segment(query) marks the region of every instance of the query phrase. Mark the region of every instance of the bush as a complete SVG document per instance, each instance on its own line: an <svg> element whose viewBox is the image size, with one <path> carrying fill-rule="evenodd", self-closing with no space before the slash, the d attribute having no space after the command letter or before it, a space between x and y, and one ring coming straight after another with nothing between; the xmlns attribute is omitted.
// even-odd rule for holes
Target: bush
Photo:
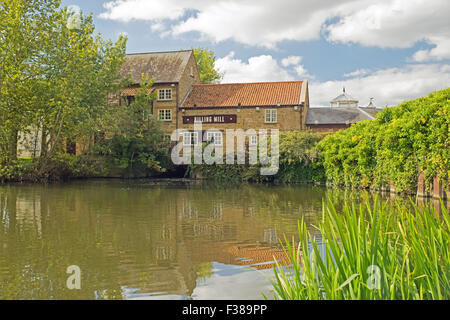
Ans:
<svg viewBox="0 0 450 320"><path fill-rule="evenodd" d="M96 159L85 156L78 156L66 154L61 154L48 161L45 171L40 170L40 168L38 160L26 159L22 159L15 161L8 165L2 165L0 168L0 182L12 182L35 181L50 181L67 180L73 178L87 178L91 177L104 176L107 172L103 164L103 159L97 158Z"/></svg>
<svg viewBox="0 0 450 320"><path fill-rule="evenodd" d="M192 176L197 175L207 179L223 181L269 182L273 181L284 182L304 182L325 181L325 174L324 169L319 159L320 154L316 147L318 142L323 138L323 134L315 134L308 131L291 131L280 133L279 142L280 167L278 173L274 176L261 176L260 169L264 166L260 163L253 165L249 165L249 156L248 151L245 156L246 164L240 165L229 165L225 164L226 155L223 156L223 164L219 164L209 165L205 164L197 165L190 165L188 173ZM235 164L237 162L235 155Z"/></svg>
<svg viewBox="0 0 450 320"><path fill-rule="evenodd" d="M450 88L430 94L429 96L403 103L396 107L387 108L378 114L376 120L363 121L353 125L347 129L328 136L320 142L318 148L322 154L322 160L328 181L336 185L343 185L359 187L377 187L394 185L397 191L414 193L416 191L419 171L424 171L427 187L437 173L445 188L449 186L449 172L450 150L449 130L450 116Z"/></svg>

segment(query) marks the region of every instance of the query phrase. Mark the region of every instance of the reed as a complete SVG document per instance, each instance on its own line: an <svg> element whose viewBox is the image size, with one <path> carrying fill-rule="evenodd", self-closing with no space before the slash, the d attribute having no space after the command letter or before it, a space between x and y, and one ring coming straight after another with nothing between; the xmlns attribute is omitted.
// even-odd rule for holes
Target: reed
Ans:
<svg viewBox="0 0 450 320"><path fill-rule="evenodd" d="M290 300L317 300L328 299L337 300L422 299L450 299L449 268L450 264L449 237L450 218L447 210L442 203L442 212L440 216L433 207L419 207L412 203L411 210L399 208L392 209L378 200L371 204L367 202L358 206L351 204L345 204L341 212L337 212L335 206L329 201L323 204L323 213L322 220L315 234L309 231L304 221L298 221L299 241L284 239L282 246L292 265L282 267L277 261L274 265L274 277L272 281L275 299Z"/></svg>

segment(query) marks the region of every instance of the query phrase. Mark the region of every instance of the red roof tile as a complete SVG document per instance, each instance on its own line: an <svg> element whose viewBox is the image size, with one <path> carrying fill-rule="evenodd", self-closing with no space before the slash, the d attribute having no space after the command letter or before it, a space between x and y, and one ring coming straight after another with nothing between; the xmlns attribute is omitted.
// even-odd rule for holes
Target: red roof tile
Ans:
<svg viewBox="0 0 450 320"><path fill-rule="evenodd" d="M282 105L300 105L300 100L303 81L287 81L285 82L242 83L226 84L203 84L193 85L192 89L182 106L186 108L194 107L194 103L198 107L228 107L237 106L240 102L242 107L249 106L275 106L279 103Z"/></svg>
<svg viewBox="0 0 450 320"><path fill-rule="evenodd" d="M140 88L126 88L121 90L121 95L124 96L136 96L137 93ZM148 90L148 94L149 94L155 89L151 88L149 89Z"/></svg>

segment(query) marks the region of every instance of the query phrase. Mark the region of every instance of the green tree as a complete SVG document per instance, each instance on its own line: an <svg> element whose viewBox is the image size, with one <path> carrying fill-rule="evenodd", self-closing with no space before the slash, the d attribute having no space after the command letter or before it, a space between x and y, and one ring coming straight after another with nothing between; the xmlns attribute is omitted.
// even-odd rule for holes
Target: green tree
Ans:
<svg viewBox="0 0 450 320"><path fill-rule="evenodd" d="M103 141L96 146L96 152L101 155L107 156L114 166L124 169L124 175L127 177L150 176L156 173L161 173L171 166L171 161L169 155L169 142L165 137L159 121L154 117L152 108L153 102L156 98L156 94L153 87L154 81L150 80L145 76L142 77L140 87L137 91L133 101L130 103L122 97L123 101L121 105L116 107L114 112L110 111L112 126L109 127L110 133L112 137Z"/></svg>
<svg viewBox="0 0 450 320"><path fill-rule="evenodd" d="M197 48L193 49L195 58L197 63L199 73L201 82L205 84L218 83L223 79L224 74L218 71L215 66L215 59L214 52L208 49L204 48Z"/></svg>
<svg viewBox="0 0 450 320"><path fill-rule="evenodd" d="M47 31L52 28L51 15L61 3L56 0L0 0L0 162L11 162L17 158L17 148L18 132L27 130L33 118L33 107L35 102L37 81L40 76L40 66L37 61L42 54L42 47Z"/></svg>
<svg viewBox="0 0 450 320"><path fill-rule="evenodd" d="M99 35L95 35L92 15L86 16L60 7L60 1L34 0L0 0L0 51L1 55L0 94L0 158L5 164L16 159L18 133L26 132L31 129L42 132L42 149L40 163L40 172L44 172L50 159L60 152L64 152L67 142L74 141L82 137L89 137L99 130L108 107L108 100L121 86L122 82L118 74L125 55L126 38L122 37L115 43L103 40Z"/></svg>
<svg viewBox="0 0 450 320"><path fill-rule="evenodd" d="M72 13L65 9L55 13L55 27L48 35L45 54L43 58L43 65L48 66L43 72L39 98L39 106L36 110L36 123L42 130L42 142L41 169L45 170L46 162L53 157L60 147L64 152L66 142L75 141L83 136L91 136L99 129L98 120L106 110L108 103L108 95L117 91L120 87L121 82L118 74L125 55L126 38L120 37L116 43L104 40L99 36L93 35L94 27L91 16L81 17L77 28L73 28L67 23L71 17Z"/></svg>

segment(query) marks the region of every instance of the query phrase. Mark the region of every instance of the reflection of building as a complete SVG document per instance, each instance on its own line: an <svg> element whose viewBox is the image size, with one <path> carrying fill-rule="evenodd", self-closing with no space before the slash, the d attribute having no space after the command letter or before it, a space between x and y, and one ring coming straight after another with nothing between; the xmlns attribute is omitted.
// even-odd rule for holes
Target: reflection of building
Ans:
<svg viewBox="0 0 450 320"><path fill-rule="evenodd" d="M376 107L373 103L373 98L370 99L370 103L365 107L359 107L358 105L359 101L355 98L346 93L345 88L344 87L343 93L331 101L330 102L330 107L309 108L306 120L306 126L315 132L332 132L347 128L352 124L362 121L375 119L377 113L381 111L382 109Z"/></svg>

